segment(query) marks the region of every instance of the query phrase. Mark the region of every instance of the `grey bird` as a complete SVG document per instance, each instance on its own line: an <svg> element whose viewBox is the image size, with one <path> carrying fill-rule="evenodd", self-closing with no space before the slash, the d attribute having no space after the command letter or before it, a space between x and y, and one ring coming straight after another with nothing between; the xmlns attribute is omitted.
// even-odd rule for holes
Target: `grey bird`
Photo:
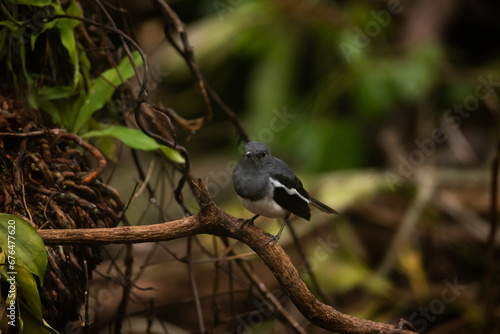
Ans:
<svg viewBox="0 0 500 334"><path fill-rule="evenodd" d="M284 218L280 230L276 236L267 233L272 237L265 243L275 244L280 238L285 225L291 213L308 220L311 218L310 205L330 214L338 214L335 210L315 199L304 189L302 183L285 162L272 156L268 146L261 142L253 141L246 144L243 155L233 172L232 178L235 190L241 203L246 209L256 215L250 219L243 221L241 227L254 223L255 219L261 215L270 218Z"/></svg>

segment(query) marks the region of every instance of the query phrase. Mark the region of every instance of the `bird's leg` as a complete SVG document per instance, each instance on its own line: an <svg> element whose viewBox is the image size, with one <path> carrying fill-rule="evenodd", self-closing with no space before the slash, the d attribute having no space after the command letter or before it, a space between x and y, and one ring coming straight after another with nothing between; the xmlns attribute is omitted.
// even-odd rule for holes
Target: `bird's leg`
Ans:
<svg viewBox="0 0 500 334"><path fill-rule="evenodd" d="M253 225L256 218L257 218L261 215L256 214L258 215L256 215L249 219L239 219L239 221L241 221L240 229L244 227L246 225Z"/></svg>
<svg viewBox="0 0 500 334"><path fill-rule="evenodd" d="M272 242L271 246L275 244L280 238L283 230L290 215L290 212L284 219L284 220L281 226L280 230L276 236L270 235L272 234L266 233L266 234L271 236L271 238L263 245L266 245Z"/></svg>

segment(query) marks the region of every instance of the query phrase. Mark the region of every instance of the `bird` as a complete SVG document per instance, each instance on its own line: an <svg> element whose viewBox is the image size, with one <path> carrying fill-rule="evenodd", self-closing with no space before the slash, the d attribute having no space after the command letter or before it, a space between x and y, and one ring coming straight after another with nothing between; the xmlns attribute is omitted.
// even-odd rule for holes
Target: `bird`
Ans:
<svg viewBox="0 0 500 334"><path fill-rule="evenodd" d="M292 213L309 221L311 217L310 206L330 214L339 214L336 210L310 196L304 188L302 183L287 164L281 160L272 156L269 148L266 144L256 141L250 141L245 146L243 155L234 170L232 176L233 185L239 200L246 209L255 214L252 218L244 220L240 227L241 229L246 225L253 225L256 218L263 216L271 218L284 218L281 227L277 235L265 233L271 237L264 245L271 243L271 246L278 242L288 219Z"/></svg>

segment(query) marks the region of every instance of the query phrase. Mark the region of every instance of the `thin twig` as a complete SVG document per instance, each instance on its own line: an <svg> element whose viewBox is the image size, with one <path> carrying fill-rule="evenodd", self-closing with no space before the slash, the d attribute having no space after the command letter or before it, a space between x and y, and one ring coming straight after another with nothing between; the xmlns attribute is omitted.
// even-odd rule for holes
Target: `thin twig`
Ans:
<svg viewBox="0 0 500 334"><path fill-rule="evenodd" d="M224 102L212 88L206 83L207 90L209 94L220 107L226 114L230 119L233 124L237 130L241 140L245 142L249 142L250 138L248 134L236 115Z"/></svg>
<svg viewBox="0 0 500 334"><path fill-rule="evenodd" d="M123 276L122 286L123 285L122 297L117 311L115 325L115 334L122 334L122 326L125 315L126 310L130 296L131 291L132 287L131 280L132 282L133 257L133 245L131 244L126 245L125 268L125 272Z"/></svg>
<svg viewBox="0 0 500 334"><path fill-rule="evenodd" d="M21 171L20 164L21 160L24 156L24 154L26 150L27 143L27 139L26 138L21 141L21 142L19 146L19 149L13 162L13 169L14 167L13 175L14 175L13 179L14 189L19 192L22 183L21 180L23 174Z"/></svg>
<svg viewBox="0 0 500 334"><path fill-rule="evenodd" d="M249 270L245 263L241 263L240 269L241 268L245 270L245 274L249 276L263 297L263 300L267 301L273 306L270 308L283 317L289 325L293 328L294 332L302 334L306 333L305 329L300 325L291 313L286 310L286 309L277 298L266 286L258 275L253 270ZM241 260L237 260L238 262L242 262Z"/></svg>
<svg viewBox="0 0 500 334"><path fill-rule="evenodd" d="M134 192L134 194L131 199L131 203L133 203L142 193L149 185L149 181L152 175L155 164L156 159L154 158L153 158L150 163L146 176L143 180L143 184L141 186L138 191Z"/></svg>
<svg viewBox="0 0 500 334"><path fill-rule="evenodd" d="M191 286L195 303L196 311L197 315L200 334L205 333L205 329L203 313L201 306L200 296L199 295L195 277L191 262L190 263L192 252L192 244L193 238L196 238L196 236L189 236L187 243L187 254L186 256Z"/></svg>
<svg viewBox="0 0 500 334"><path fill-rule="evenodd" d="M495 155L491 167L491 186L490 219L490 232L487 239L486 270L485 279L485 325L483 331L485 334L494 332L498 329L497 324L494 323L494 315L496 307L496 303L498 292L498 286L494 283L499 281L497 277L495 280L495 243L498 226L498 185L500 161L500 141L497 145Z"/></svg>
<svg viewBox="0 0 500 334"><path fill-rule="evenodd" d="M285 319L290 326L298 333L305 333L304 329L300 325L288 311L284 307L281 303L272 293L266 286L262 280L255 273L250 267L249 269L249 264L237 256L233 249L228 247L229 245L227 238L222 238L224 243L229 250L227 254L235 258L237 264L240 269L248 279L253 286L258 290L258 294L259 298L267 303L271 303L272 307L273 313L280 315L282 319Z"/></svg>
<svg viewBox="0 0 500 334"><path fill-rule="evenodd" d="M249 253L237 254L229 256L224 256L223 258L219 257L214 257L201 259L195 260L192 261L193 264L199 264L217 262L226 261L230 261L243 259L247 257L252 257L256 256L256 254L252 252L247 252Z"/></svg>
<svg viewBox="0 0 500 334"><path fill-rule="evenodd" d="M27 137L44 135L48 133L51 133L57 135L60 133L65 132L67 132L63 129L59 129L55 128L57 129L38 130L29 132L0 132L0 137L6 136L17 137Z"/></svg>
<svg viewBox="0 0 500 334"><path fill-rule="evenodd" d="M389 247L383 260L377 270L377 274L382 277L387 276L392 268L396 259L397 253L402 244L408 239L416 227L422 212L427 204L433 196L436 184L435 181L435 177L432 170L426 169L428 170L416 170L416 177L418 181L417 188L417 194L414 200L410 205Z"/></svg>
<svg viewBox="0 0 500 334"><path fill-rule="evenodd" d="M126 43L125 40L121 34L118 36L129 59L136 75L138 82L140 82L139 73L138 69L130 49ZM101 3L99 0L95 0L95 2L104 14L109 22L113 28L118 29L113 19L109 13ZM119 75L122 82L124 82L125 81L121 78L121 74L120 71L117 71L118 75Z"/></svg>
<svg viewBox="0 0 500 334"><path fill-rule="evenodd" d="M202 95L205 106L205 112L204 116L200 121L199 127L200 129L204 122L211 119L212 115L212 109L203 77L200 72L198 64L194 56L193 49L191 46L183 23L178 16L164 0L153 0L165 17L172 22L180 38L183 45L182 49L171 36L168 30L168 26L165 27L165 35L174 47L185 60L192 73L196 79L196 82Z"/></svg>
<svg viewBox="0 0 500 334"><path fill-rule="evenodd" d="M90 302L89 304L90 295L89 291L90 285L90 281L88 271L89 273L87 259L82 262L84 263L85 279L85 294L84 303L85 307L83 323L84 330L86 334L90 333L90 327L89 323L90 319L89 314L89 310Z"/></svg>
<svg viewBox="0 0 500 334"><path fill-rule="evenodd" d="M296 233L295 229L292 224L287 224L292 236L293 242L294 240L295 247L301 257L302 263L303 263L308 275L311 279L311 281L317 293L322 300L327 302L332 305L333 301L323 292L320 286L315 274L310 265L310 263L307 259L305 252L302 247Z"/></svg>
<svg viewBox="0 0 500 334"><path fill-rule="evenodd" d="M186 149L182 146L178 145L164 137L150 131L143 123L141 117L141 113L145 113L142 110L149 107L144 104L140 104L134 111L136 122L140 129L146 134L157 141L159 143L174 149L178 151L184 159L184 163L182 165L179 169L182 171L182 175L178 182L178 184L174 191L175 198L178 203L182 208L184 210L185 216L189 216L192 214L189 208L185 205L183 196L182 191L187 180L192 180L189 174L190 168L190 160L189 155ZM193 187L191 187L191 191L196 195L196 189Z"/></svg>
<svg viewBox="0 0 500 334"><path fill-rule="evenodd" d="M220 266L221 262L219 256L219 251L217 243L217 238L214 236L212 236L212 246L214 250L214 255L219 261L214 262L214 268L215 276L213 280L212 293L211 303L213 318L213 327L216 327L220 322L219 316L220 310L217 301L217 296L219 292L220 280Z"/></svg>
<svg viewBox="0 0 500 334"><path fill-rule="evenodd" d="M138 152L135 148L130 150L132 157L132 158L139 175L139 178L145 183L150 197L154 197L154 192L149 184L145 182L146 178L146 176L140 163L140 160L138 156Z"/></svg>

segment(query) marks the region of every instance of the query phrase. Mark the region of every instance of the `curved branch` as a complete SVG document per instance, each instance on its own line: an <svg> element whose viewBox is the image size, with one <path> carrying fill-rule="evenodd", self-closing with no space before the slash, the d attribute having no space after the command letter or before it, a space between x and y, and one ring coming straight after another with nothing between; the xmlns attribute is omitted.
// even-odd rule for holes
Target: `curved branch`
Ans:
<svg viewBox="0 0 500 334"><path fill-rule="evenodd" d="M186 32L184 24L177 15L167 3L165 0L154 0L153 2L162 14L176 30L177 33L181 39L182 47L177 43L171 35L168 29L170 25L166 24L164 31L166 37L180 55L183 57L196 80L196 83L202 95L205 106L205 113L203 117L191 121L194 131L200 130L204 123L212 118L213 114L212 108L205 83L194 55L193 49L189 42L188 36Z"/></svg>
<svg viewBox="0 0 500 334"><path fill-rule="evenodd" d="M38 230L39 234L46 244L70 244L74 245L83 244L115 244L166 241L197 234L212 234L217 236L234 238L244 243L254 250L273 273L283 290L298 309L309 321L322 328L341 333L376 334L388 333L395 330L399 333L410 334L415 332L405 330L399 331L395 326L354 317L343 313L330 306L318 301L300 278L299 273L284 250L277 244L271 246L265 244L268 238L259 227L251 226L241 229L237 218L230 216L212 202L204 185L199 179L197 186L200 191L199 199L200 209L198 214L177 220L154 225L138 226L127 226L112 228L60 230Z"/></svg>

